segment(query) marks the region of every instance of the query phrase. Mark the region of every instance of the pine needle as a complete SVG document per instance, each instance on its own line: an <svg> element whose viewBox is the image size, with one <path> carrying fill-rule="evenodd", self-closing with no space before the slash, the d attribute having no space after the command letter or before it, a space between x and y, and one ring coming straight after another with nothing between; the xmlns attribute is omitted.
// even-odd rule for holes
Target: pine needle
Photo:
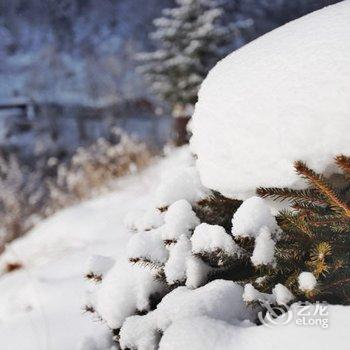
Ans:
<svg viewBox="0 0 350 350"><path fill-rule="evenodd" d="M342 201L336 193L327 182L323 176L313 171L312 169L308 168L306 164L300 161L296 161L294 165L297 172L306 179L309 183L320 191L327 199L332 207L337 208L344 212L346 216L350 217L350 209L348 205Z"/></svg>
<svg viewBox="0 0 350 350"><path fill-rule="evenodd" d="M263 187L257 189L257 193L260 197L265 198L269 197L274 200L285 201L298 201L298 203L307 203L307 204L311 203L315 205L323 205L327 204L323 196L313 189L300 190L296 190L287 188L261 188Z"/></svg>
<svg viewBox="0 0 350 350"><path fill-rule="evenodd" d="M348 157L344 155L340 155L335 157L335 161L339 168L343 171L345 176L346 176L347 180L350 180L350 157Z"/></svg>
<svg viewBox="0 0 350 350"><path fill-rule="evenodd" d="M298 215L285 210L281 211L278 217L280 225L283 230L284 226L287 228L291 226L296 228L297 230L302 232L306 234L308 237L312 237L313 233L307 223Z"/></svg>

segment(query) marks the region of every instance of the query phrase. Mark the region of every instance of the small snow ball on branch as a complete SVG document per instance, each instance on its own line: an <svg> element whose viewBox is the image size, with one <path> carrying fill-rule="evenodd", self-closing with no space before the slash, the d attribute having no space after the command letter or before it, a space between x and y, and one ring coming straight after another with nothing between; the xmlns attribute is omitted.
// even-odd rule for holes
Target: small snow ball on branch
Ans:
<svg viewBox="0 0 350 350"><path fill-rule="evenodd" d="M105 274L112 268L115 262L115 260L109 257L107 257L99 255L93 255L88 259L87 266L87 272L85 276L89 279L96 282L100 282Z"/></svg>
<svg viewBox="0 0 350 350"><path fill-rule="evenodd" d="M211 225L203 223L195 228L193 236L191 237L192 247L192 252L195 254L206 252L214 252L219 250L228 255L240 255L240 248L234 241L230 235L226 233L225 229L223 227L216 225Z"/></svg>
<svg viewBox="0 0 350 350"><path fill-rule="evenodd" d="M272 239L270 231L265 225L260 230L258 235L255 240L255 245L252 257L251 258L252 263L256 266L263 265L272 265L274 262L274 257L275 241Z"/></svg>
<svg viewBox="0 0 350 350"><path fill-rule="evenodd" d="M295 297L294 296L289 290L289 289L284 286L283 284L279 283L273 288L272 292L276 299L276 301L278 305L286 305L292 301Z"/></svg>
<svg viewBox="0 0 350 350"><path fill-rule="evenodd" d="M131 262L142 262L146 264L149 263L155 266L162 266L167 260L169 255L168 251L165 247L162 238L161 231L159 229L146 232L142 232L138 233L131 237L127 247L127 256Z"/></svg>
<svg viewBox="0 0 350 350"><path fill-rule="evenodd" d="M317 284L317 281L314 275L310 272L302 272L298 277L299 289L302 291L306 292L310 292L314 290Z"/></svg>
<svg viewBox="0 0 350 350"><path fill-rule="evenodd" d="M189 202L185 200L178 200L170 206L165 214L164 220L165 224L162 228L162 236L163 240L167 242L176 241L179 236L184 235L189 237L195 227L200 223Z"/></svg>
<svg viewBox="0 0 350 350"><path fill-rule="evenodd" d="M159 227L164 224L164 214L159 209L155 208L151 208L146 211L135 211L129 212L126 216L124 220L124 224L127 229L133 232L148 231Z"/></svg>
<svg viewBox="0 0 350 350"><path fill-rule="evenodd" d="M262 227L265 227L271 231L277 230L277 223L275 217L271 214L271 209L268 205L264 199L255 196L248 199L243 202L234 215L232 221L232 233L234 237L249 237L256 238L259 234Z"/></svg>

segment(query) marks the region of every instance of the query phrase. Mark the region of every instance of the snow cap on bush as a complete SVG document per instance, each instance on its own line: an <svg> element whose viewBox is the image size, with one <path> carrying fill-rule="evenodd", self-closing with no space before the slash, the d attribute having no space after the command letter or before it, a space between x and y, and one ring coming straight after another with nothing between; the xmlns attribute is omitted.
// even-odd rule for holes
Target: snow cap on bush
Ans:
<svg viewBox="0 0 350 350"><path fill-rule="evenodd" d="M288 288L287 288L283 285L279 283L279 284L276 285L272 291L273 295L275 296L277 304L282 305L286 305L291 301L294 299L294 295L290 292Z"/></svg>
<svg viewBox="0 0 350 350"><path fill-rule="evenodd" d="M302 272L298 277L299 288L301 291L308 292L314 290L315 286L316 288L317 281L314 275L310 272Z"/></svg>
<svg viewBox="0 0 350 350"><path fill-rule="evenodd" d="M124 322L125 318L134 314L136 310L143 311L149 310L150 306L150 296L163 290L164 286L160 282L156 281L150 270L136 265L132 265L125 259L120 259L108 273L102 281L101 285L97 291L95 296L96 304L93 305L100 316L106 321L108 326L112 329L117 329L121 327Z"/></svg>
<svg viewBox="0 0 350 350"><path fill-rule="evenodd" d="M238 254L240 250L238 246L233 240L226 232L224 228L218 225L210 225L206 223L202 223L196 227L193 234L191 238L192 246L192 252L195 253L208 252L212 252L219 249L229 255Z"/></svg>
<svg viewBox="0 0 350 350"><path fill-rule="evenodd" d="M160 227L164 222L164 214L159 209L155 208L151 208L146 211L132 211L127 214L124 220L124 224L126 228L127 228L131 231L148 231Z"/></svg>
<svg viewBox="0 0 350 350"><path fill-rule="evenodd" d="M182 235L189 236L192 230L199 224L199 220L196 215L193 211L191 205L185 200L178 200L170 206L165 214L164 220L165 224L162 228L162 236L164 240L175 240Z"/></svg>
<svg viewBox="0 0 350 350"><path fill-rule="evenodd" d="M89 257L87 264L87 275L92 274L95 276L99 276L101 277L105 275L113 266L115 262L115 260L109 257L107 257L99 255L93 255Z"/></svg>
<svg viewBox="0 0 350 350"><path fill-rule="evenodd" d="M249 283L244 286L244 291L242 297L243 301L247 302L245 303L250 303L256 301L264 302L273 304L276 300L275 296L272 294L263 293L254 288L254 286L250 283Z"/></svg>
<svg viewBox="0 0 350 350"><path fill-rule="evenodd" d="M277 227L277 223L275 218L272 214L270 208L264 199L254 196L244 201L238 209L234 215L232 221L232 233L234 236L247 237L257 237L259 234L261 229L265 227L271 231L275 230Z"/></svg>
<svg viewBox="0 0 350 350"><path fill-rule="evenodd" d="M171 285L175 283L184 281L186 278L186 263L187 259L191 254L191 244L188 238L184 235L181 235L177 243L169 248L170 252L169 254L169 258L164 267L164 273L166 277L166 282Z"/></svg>
<svg viewBox="0 0 350 350"><path fill-rule="evenodd" d="M201 259L200 258L193 255L191 255L187 258L186 263L186 271L187 277L186 282L186 286L190 288L197 288L201 286L207 281L207 277L210 270L210 266L209 266Z"/></svg>
<svg viewBox="0 0 350 350"><path fill-rule="evenodd" d="M305 161L316 172L333 171L329 168L335 155L343 153L350 154L349 134L350 130L350 25L350 1L345 1L336 5L325 8L282 26L234 52L218 63L210 72L201 87L193 118L191 148L198 158L197 167L204 185L227 196L244 199L253 193L257 187L281 187L302 186L293 168L293 162L297 160Z"/></svg>
<svg viewBox="0 0 350 350"><path fill-rule="evenodd" d="M153 261L159 263L165 263L169 255L168 251L165 247L163 241L162 235L160 229L156 229L151 231L137 233L132 236L129 241L127 247L127 257L130 259L141 259L149 261Z"/></svg>
<svg viewBox="0 0 350 350"><path fill-rule="evenodd" d="M273 264L274 260L274 255L275 243L271 236L270 230L264 225L260 230L258 235L255 240L255 245L252 257L251 258L252 263L256 266L263 265L268 265Z"/></svg>

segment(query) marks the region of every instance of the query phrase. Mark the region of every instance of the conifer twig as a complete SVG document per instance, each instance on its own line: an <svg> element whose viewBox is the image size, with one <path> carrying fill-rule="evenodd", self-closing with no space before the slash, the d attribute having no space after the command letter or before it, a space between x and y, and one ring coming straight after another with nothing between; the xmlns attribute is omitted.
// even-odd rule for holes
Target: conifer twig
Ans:
<svg viewBox="0 0 350 350"><path fill-rule="evenodd" d="M312 189L299 190L295 190L287 188L267 188L259 187L256 192L259 196L263 198L269 197L274 200L278 200L283 201L285 200L290 201L297 201L300 203L310 203L316 205L316 204L321 205L327 204L322 196L316 191Z"/></svg>
<svg viewBox="0 0 350 350"><path fill-rule="evenodd" d="M328 184L322 175L316 173L312 169L308 168L306 164L300 161L296 161L294 165L297 172L309 181L311 185L315 186L329 201L331 206L339 208L344 212L346 216L350 217L350 209L347 204L342 201L335 192Z"/></svg>
<svg viewBox="0 0 350 350"><path fill-rule="evenodd" d="M349 181L350 177L350 157L348 157L344 155L340 155L335 157L335 161L338 166L344 173L344 174Z"/></svg>
<svg viewBox="0 0 350 350"><path fill-rule="evenodd" d="M313 234L306 222L299 217L301 216L299 216L287 211L281 211L279 216L279 220L281 224L281 226L290 224L298 229L309 237L313 236Z"/></svg>

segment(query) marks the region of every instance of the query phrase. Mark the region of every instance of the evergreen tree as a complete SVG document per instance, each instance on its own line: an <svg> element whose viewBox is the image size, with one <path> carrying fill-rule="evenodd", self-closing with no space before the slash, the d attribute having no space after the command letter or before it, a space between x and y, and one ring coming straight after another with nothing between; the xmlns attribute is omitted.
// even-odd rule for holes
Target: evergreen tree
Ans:
<svg viewBox="0 0 350 350"><path fill-rule="evenodd" d="M126 316L137 315L143 317L147 325L147 315L156 309L165 296L180 286L185 286L189 289L197 289L216 279L230 280L244 286L243 300L254 305L260 310L268 304L268 311L278 305L278 310L295 301L318 301L339 304L350 304L350 157L340 156L335 159L342 172L327 178L316 173L300 161L295 163L295 170L310 184L309 188L302 190L294 190L286 188L260 188L256 191L261 197L288 200L287 209L281 211L276 217L272 215L271 208L263 198L253 197L243 202L227 198L216 192L206 192L206 195L190 203L185 199L177 200L167 188L168 204L160 206L132 219L127 226L135 233L127 246L129 263L148 269L156 284L163 286L159 289L150 290L148 307L142 309L135 305L134 313ZM104 276L99 262L96 268L90 268L86 277L92 281L103 286ZM115 341L119 341L120 333L123 329L123 321L120 326L112 329ZM92 303L84 308L103 320L103 315L99 314ZM191 182L189 173L183 173L188 175L175 178L182 183ZM190 189L197 193L202 191L194 185ZM170 181L172 187L177 188L177 183ZM184 194L193 199L192 193ZM123 288L119 284L114 288ZM159 342L161 333L155 342Z"/></svg>
<svg viewBox="0 0 350 350"><path fill-rule="evenodd" d="M291 206L290 210L281 211L277 217L277 221L283 232L276 244L275 254L276 262L276 268L266 271L267 277L263 290L268 292L275 283L282 283L292 291L299 300L320 301L326 301L332 303L349 304L350 278L350 158L342 155L335 158L336 162L343 174L337 174L328 179L309 168L303 163L299 161L295 163L295 169L309 184L311 188L304 190L293 190L286 188L258 188L258 194L263 197L269 197L275 200L288 200ZM314 281L314 288L305 288L301 285L300 276L305 271L312 273Z"/></svg>
<svg viewBox="0 0 350 350"><path fill-rule="evenodd" d="M234 49L237 41L242 39L243 31L251 25L251 21L238 20L232 23L225 23L225 17L223 9L226 1L192 0L176 0L177 7L164 9L160 18L153 20L156 30L150 35L158 48L154 51L140 54L139 58L141 62L140 70L150 82L153 90L164 100L170 103L174 117L189 117L191 113L191 107L196 102L198 90L201 83L213 65ZM178 133L185 135L183 131L187 124L180 121ZM184 139L178 142L183 143Z"/></svg>

